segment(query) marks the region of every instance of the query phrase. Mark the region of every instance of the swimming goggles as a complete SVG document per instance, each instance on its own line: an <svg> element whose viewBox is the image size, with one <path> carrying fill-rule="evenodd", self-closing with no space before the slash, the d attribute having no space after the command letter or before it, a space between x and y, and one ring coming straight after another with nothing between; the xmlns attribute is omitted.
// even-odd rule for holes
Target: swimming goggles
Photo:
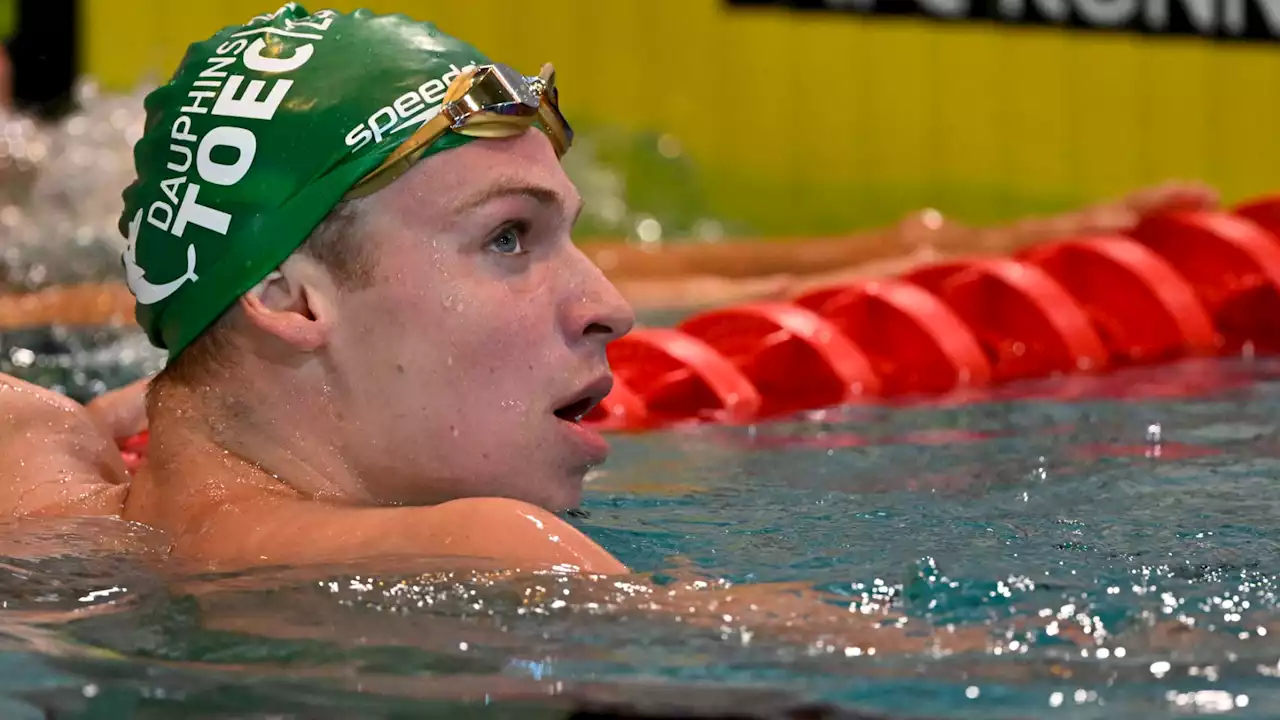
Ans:
<svg viewBox="0 0 1280 720"><path fill-rule="evenodd" d="M558 156L563 156L572 143L573 131L559 110L554 67L546 63L537 77L527 77L505 64L496 63L471 68L459 75L449 86L439 111L419 128L382 163L353 186L343 199L351 199L371 194L385 186L409 169L437 139L450 131L473 137L486 138L514 137L537 123L550 139Z"/></svg>

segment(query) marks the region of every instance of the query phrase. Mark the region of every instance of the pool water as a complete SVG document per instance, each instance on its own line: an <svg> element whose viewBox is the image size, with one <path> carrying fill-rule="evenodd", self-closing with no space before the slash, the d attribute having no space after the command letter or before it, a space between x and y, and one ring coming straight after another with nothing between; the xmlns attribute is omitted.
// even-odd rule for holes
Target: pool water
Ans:
<svg viewBox="0 0 1280 720"><path fill-rule="evenodd" d="M1040 718L1271 717L1280 705L1280 434L1280 361L1196 361L1099 378L1026 384L987 396L830 410L749 427L695 427L614 438L614 457L590 477L584 506L569 519L641 573L624 581L573 577L549 571L521 574L432 570L409 577L371 576L359 568L275 569L166 585L141 556L147 531L108 520L25 524L2 533L11 543L0 566L0 716L7 718L206 717L522 717L598 716ZM76 361L79 375L42 373L69 393L84 394L142 373L142 355L113 369ZM26 550L50 537L85 549L41 560L16 559L16 534ZM773 611L806 590L823 594L797 616ZM732 593L749 594L756 609L724 601ZM99 338L100 350L131 337Z"/></svg>

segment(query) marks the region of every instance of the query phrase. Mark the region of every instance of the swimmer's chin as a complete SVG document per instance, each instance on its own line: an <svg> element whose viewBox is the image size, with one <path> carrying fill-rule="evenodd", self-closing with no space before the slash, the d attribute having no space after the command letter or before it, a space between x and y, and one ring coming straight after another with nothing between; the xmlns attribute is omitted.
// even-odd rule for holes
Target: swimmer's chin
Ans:
<svg viewBox="0 0 1280 720"><path fill-rule="evenodd" d="M581 480L572 488L567 488L562 491L552 493L544 502L536 502L532 503L546 510L557 513L576 509L580 506L583 494Z"/></svg>
<svg viewBox="0 0 1280 720"><path fill-rule="evenodd" d="M572 478L570 482L549 487L545 496L531 503L554 513L558 513L576 509L580 506L583 496L585 471Z"/></svg>

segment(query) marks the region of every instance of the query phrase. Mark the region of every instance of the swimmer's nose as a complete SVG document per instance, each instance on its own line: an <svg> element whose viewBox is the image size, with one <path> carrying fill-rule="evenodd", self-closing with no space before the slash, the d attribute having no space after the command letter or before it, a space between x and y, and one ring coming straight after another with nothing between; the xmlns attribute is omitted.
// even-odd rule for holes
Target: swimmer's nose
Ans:
<svg viewBox="0 0 1280 720"><path fill-rule="evenodd" d="M573 336L604 345L625 335L633 328L635 321L634 311L616 287L604 276L603 272L582 253L575 248L581 280L577 285L575 296L568 304L568 328Z"/></svg>

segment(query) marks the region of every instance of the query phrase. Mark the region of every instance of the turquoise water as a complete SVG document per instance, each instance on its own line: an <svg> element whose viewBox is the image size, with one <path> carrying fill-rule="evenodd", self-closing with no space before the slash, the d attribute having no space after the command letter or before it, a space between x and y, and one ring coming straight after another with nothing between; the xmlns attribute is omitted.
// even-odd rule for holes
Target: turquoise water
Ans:
<svg viewBox="0 0 1280 720"><path fill-rule="evenodd" d="M590 478L583 510L569 519L643 574L622 583L546 574L512 575L431 571L410 577L370 577L354 567L305 572L276 569L167 587L136 554L92 550L107 538L124 548L140 545L143 530L101 521L10 528L2 537L81 539L84 551L38 561L0 561L0 717L370 717L563 716L578 707L644 716L782 717L807 704L814 716L975 718L1156 718L1203 714L1262 719L1280 707L1280 490L1280 363L1217 361L1131 371L1110 378L1033 383L979 401L848 408L745 428L708 427L614 438L614 459ZM0 336L1 367L84 396L137 375L151 358L142 350L123 363L111 352L137 341L130 333L71 337ZM824 591L831 622L771 615L767 599L726 613L723 587L782 599L772 582ZM934 628L978 643L956 651L918 647ZM39 340L42 361L15 368L13 349ZM656 600L682 609L679 613L651 609ZM685 589L695 575L712 587Z"/></svg>

